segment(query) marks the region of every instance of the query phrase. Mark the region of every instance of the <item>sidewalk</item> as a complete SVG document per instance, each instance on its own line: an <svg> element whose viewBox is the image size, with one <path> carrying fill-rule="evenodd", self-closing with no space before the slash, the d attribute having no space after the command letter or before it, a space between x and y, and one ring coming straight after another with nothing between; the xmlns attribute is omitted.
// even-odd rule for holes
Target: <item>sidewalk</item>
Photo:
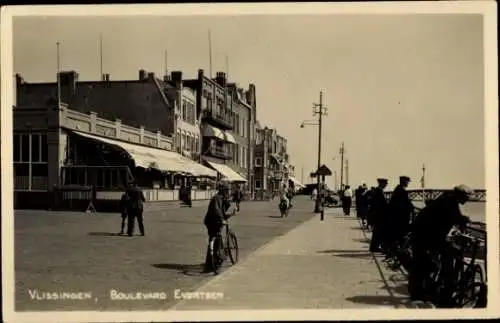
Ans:
<svg viewBox="0 0 500 323"><path fill-rule="evenodd" d="M320 221L319 215L257 250L244 261L228 269L195 291L223 293L223 300L183 300L171 309L177 310L256 309L329 309L352 308L395 308L406 302L406 286L402 284L405 279L403 275L392 272L386 268L380 258L376 260L368 250L368 242L354 215L343 217L340 209L329 209L324 221Z"/></svg>

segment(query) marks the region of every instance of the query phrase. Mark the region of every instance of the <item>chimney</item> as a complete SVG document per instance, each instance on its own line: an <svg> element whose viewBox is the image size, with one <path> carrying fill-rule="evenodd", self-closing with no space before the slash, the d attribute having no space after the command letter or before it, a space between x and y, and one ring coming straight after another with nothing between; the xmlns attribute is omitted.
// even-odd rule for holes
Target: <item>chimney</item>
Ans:
<svg viewBox="0 0 500 323"><path fill-rule="evenodd" d="M183 73L180 71L174 71L172 72L171 73L171 80L176 88L180 89L182 86L183 77Z"/></svg>
<svg viewBox="0 0 500 323"><path fill-rule="evenodd" d="M24 86L23 88L24 81L20 74L16 74L15 77L15 84L16 86L14 88L14 101L15 99L14 105L16 106L19 104L23 104L24 99L23 95L24 91Z"/></svg>
<svg viewBox="0 0 500 323"><path fill-rule="evenodd" d="M139 81L143 81L147 79L147 74L146 70L142 69L140 70L139 71Z"/></svg>
<svg viewBox="0 0 500 323"><path fill-rule="evenodd" d="M216 83L222 87L225 87L226 85L226 77L224 72L217 72L216 75L216 80L215 78Z"/></svg>
<svg viewBox="0 0 500 323"><path fill-rule="evenodd" d="M203 79L204 75L204 71L203 69L199 69L198 72L198 78L199 80Z"/></svg>
<svg viewBox="0 0 500 323"><path fill-rule="evenodd" d="M148 79L151 80L153 80L155 77L155 73L151 72L146 75L148 75Z"/></svg>
<svg viewBox="0 0 500 323"><path fill-rule="evenodd" d="M78 78L78 73L74 71L63 71L59 73L60 82L61 86L61 100L62 102L67 101L65 102L69 101L72 96L75 95L77 86Z"/></svg>

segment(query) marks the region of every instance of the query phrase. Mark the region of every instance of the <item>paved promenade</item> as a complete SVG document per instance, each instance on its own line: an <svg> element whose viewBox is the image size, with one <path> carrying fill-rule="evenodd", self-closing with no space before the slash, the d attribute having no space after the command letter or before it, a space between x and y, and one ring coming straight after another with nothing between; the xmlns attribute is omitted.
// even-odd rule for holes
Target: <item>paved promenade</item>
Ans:
<svg viewBox="0 0 500 323"><path fill-rule="evenodd" d="M184 300L175 306L175 310L224 309L318 309L373 308L392 308L402 306L407 302L405 276L385 269L381 259L375 259L374 255L368 251L367 239L354 216L348 217L340 216L340 209L329 209L323 222L317 216L281 237L264 246L256 251L244 261L200 287L196 292L212 292L223 293L224 298L220 300Z"/></svg>
<svg viewBox="0 0 500 323"><path fill-rule="evenodd" d="M165 309L176 302L174 295L176 289L192 291L200 285L213 278L213 274L201 274L207 243L206 230L202 222L207 207L198 207L145 212L146 236L125 237L115 235L119 230L121 218L119 214L98 214L20 210L15 212L15 280L16 293L15 300L16 310L154 310ZM290 217L285 221L279 218L277 202L244 202L240 213L230 220L233 229L237 232L240 246L240 259L243 260L255 250L313 217L311 202L299 196ZM93 299L78 301L33 300L29 292L90 292ZM163 300L111 300L109 292L113 290L126 293L149 292L165 293L167 297Z"/></svg>

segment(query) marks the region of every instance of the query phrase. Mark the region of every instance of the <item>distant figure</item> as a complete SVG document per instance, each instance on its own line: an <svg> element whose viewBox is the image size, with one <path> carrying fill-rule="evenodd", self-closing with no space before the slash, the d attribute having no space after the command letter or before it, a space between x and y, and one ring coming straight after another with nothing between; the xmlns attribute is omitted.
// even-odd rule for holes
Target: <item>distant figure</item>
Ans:
<svg viewBox="0 0 500 323"><path fill-rule="evenodd" d="M370 216L373 226L373 231L370 246L370 252L381 252L384 236L384 217L386 217L388 208L386 199L384 195L384 190L388 184L388 180L384 178L377 179L378 185L374 190L371 196L370 209Z"/></svg>
<svg viewBox="0 0 500 323"><path fill-rule="evenodd" d="M236 186L236 188L233 194L233 202L234 202L236 207L236 211L239 212L240 210L240 204L243 198L243 193L240 187L241 186Z"/></svg>
<svg viewBox="0 0 500 323"><path fill-rule="evenodd" d="M144 237L145 233L143 221L143 204L145 201L145 197L143 192L137 185L135 181L130 183L129 188L126 190L127 200L126 206L127 204L126 210L128 217L128 225L127 230L128 236L133 236L135 223L135 219L137 219L141 235Z"/></svg>
<svg viewBox="0 0 500 323"><path fill-rule="evenodd" d="M345 189L343 193L342 204L343 210L345 215L350 215L350 211L352 203L352 198L353 194L351 189L349 185L346 185Z"/></svg>
<svg viewBox="0 0 500 323"><path fill-rule="evenodd" d="M364 201L363 196L365 193L367 189L366 184L364 183L358 187L355 192L355 193L356 213L358 218L360 219L362 218L362 214L364 210L364 204L363 206Z"/></svg>
<svg viewBox="0 0 500 323"><path fill-rule="evenodd" d="M316 201L318 195L318 191L317 188L315 188L312 190L311 199L312 200Z"/></svg>
<svg viewBox="0 0 500 323"><path fill-rule="evenodd" d="M125 193L123 193L121 197L120 203L121 223L121 229L119 234L121 235L125 234L125 227L127 216L127 209L128 195Z"/></svg>

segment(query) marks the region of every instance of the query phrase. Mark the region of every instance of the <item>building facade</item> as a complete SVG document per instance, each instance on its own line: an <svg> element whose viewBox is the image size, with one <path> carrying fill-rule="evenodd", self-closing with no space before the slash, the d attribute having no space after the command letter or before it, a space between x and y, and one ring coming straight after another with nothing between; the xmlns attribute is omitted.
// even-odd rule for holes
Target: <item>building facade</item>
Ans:
<svg viewBox="0 0 500 323"><path fill-rule="evenodd" d="M192 88L196 93L197 112L200 116L201 146L201 159L206 165L211 167L217 171L219 175L218 179L224 179L234 183L247 183L246 178L240 175L238 170L234 169L234 164L232 161L234 155L236 140L233 134L234 120L233 102L230 95L229 95L225 73L217 71L215 79L211 79L205 75L203 70L199 69L197 79L183 80L184 87Z"/></svg>
<svg viewBox="0 0 500 323"><path fill-rule="evenodd" d="M64 191L58 198L74 203L96 201L98 210L118 201L128 181L135 180L143 187L149 201L176 200L179 186L188 181L193 184L193 198L198 199L210 198L213 192L209 180L217 176L216 172L177 153L172 134L177 132L178 125L169 116L169 111L175 109L175 100L169 99L163 83L141 69L138 80L126 81L110 81L107 74L98 82L79 82L77 72L61 72L58 77L60 81L60 97L57 83L27 83L18 75L16 79L16 104L14 108L14 182L16 207L47 207L54 204L55 190ZM193 93L180 91L181 102L193 102ZM188 149L188 140L181 141L181 151ZM193 126L190 137L195 138L199 131ZM193 119L188 117L186 123L191 124ZM191 150L197 144L191 142Z"/></svg>
<svg viewBox="0 0 500 323"><path fill-rule="evenodd" d="M233 108L233 135L236 142L233 147L233 157L231 161L232 166L241 176L246 178L247 182L245 186L245 190L250 199L253 197L255 191L254 182L254 154L255 140L254 136L255 130L255 119L254 115L256 110L251 104L255 105L255 101L251 99L255 97L255 87L251 84L248 90L238 87L235 83L228 85L229 98Z"/></svg>

